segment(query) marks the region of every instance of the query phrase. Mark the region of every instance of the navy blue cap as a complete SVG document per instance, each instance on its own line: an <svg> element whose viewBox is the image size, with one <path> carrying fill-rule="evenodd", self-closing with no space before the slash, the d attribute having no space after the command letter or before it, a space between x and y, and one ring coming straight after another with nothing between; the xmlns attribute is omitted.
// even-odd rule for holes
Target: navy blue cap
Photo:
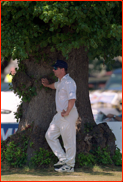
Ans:
<svg viewBox="0 0 123 182"><path fill-rule="evenodd" d="M68 68L68 66L66 62L62 60L57 60L57 62L53 65L52 66L52 67L56 66L54 67L67 68Z"/></svg>

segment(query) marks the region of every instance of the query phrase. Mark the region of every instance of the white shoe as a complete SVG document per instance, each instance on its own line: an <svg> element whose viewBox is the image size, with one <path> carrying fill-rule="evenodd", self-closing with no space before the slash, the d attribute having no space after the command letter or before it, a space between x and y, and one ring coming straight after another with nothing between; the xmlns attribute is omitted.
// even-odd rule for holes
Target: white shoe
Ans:
<svg viewBox="0 0 123 182"><path fill-rule="evenodd" d="M54 167L60 167L66 164L65 161L65 160L61 161L58 161L55 165L54 163Z"/></svg>
<svg viewBox="0 0 123 182"><path fill-rule="evenodd" d="M55 167L55 171L60 172L74 172L74 168L66 165L63 165L62 167L58 169L56 168Z"/></svg>

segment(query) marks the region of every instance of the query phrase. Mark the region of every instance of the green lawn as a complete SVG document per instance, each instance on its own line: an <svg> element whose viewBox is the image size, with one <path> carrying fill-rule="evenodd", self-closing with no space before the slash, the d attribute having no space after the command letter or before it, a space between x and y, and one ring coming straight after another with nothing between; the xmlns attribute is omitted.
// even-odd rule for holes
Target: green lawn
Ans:
<svg viewBox="0 0 123 182"><path fill-rule="evenodd" d="M75 168L75 172L73 173L58 173L54 171L54 168L42 169L30 169L29 167L25 167L22 169L12 169L5 165L2 165L1 174L1 180L4 181L122 181L122 167L111 166L109 167L99 166L87 167L79 168Z"/></svg>

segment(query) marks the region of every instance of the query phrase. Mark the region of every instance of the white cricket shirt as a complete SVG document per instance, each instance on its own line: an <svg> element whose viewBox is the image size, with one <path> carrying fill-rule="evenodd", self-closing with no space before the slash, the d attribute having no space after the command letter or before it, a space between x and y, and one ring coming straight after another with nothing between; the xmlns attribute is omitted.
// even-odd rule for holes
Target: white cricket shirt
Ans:
<svg viewBox="0 0 123 182"><path fill-rule="evenodd" d="M64 108L65 112L66 111L68 106L68 100L75 99L76 99L76 84L74 80L68 75L70 74L66 74L61 80L62 81L58 80L58 82L55 82L54 85L56 89L56 95L55 99L56 103L56 108L57 112L62 112ZM73 107L74 109L75 107L75 103Z"/></svg>

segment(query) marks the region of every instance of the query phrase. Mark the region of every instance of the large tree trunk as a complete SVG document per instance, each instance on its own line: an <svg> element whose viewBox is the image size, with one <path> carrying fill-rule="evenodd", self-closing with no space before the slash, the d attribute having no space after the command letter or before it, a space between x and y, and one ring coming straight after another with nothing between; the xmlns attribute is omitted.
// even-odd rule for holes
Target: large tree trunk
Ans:
<svg viewBox="0 0 123 182"><path fill-rule="evenodd" d="M76 105L79 113L80 119L81 121L82 119L81 126L81 131L84 132L84 125L85 123L89 123L93 125L95 124L92 113L89 96L88 81L88 62L87 51L86 53L83 46L82 48L78 49L74 49L70 54L69 60L68 61L69 67L69 71L70 75L75 81L77 85L77 98Z"/></svg>
<svg viewBox="0 0 123 182"><path fill-rule="evenodd" d="M62 53L58 51L51 53L49 48L43 50L47 57L46 63L42 58L39 63L36 63L32 55L29 60L24 60L22 63L25 65L26 69L25 73L21 72L18 72L13 79L13 86L15 91L18 88L24 91L28 90L30 86L36 87L37 95L33 97L29 102L22 102L22 116L19 123L18 133L25 129L26 126L33 124L33 130L30 137L30 142L34 143L33 147L28 146L27 155L28 153L28 161L33 155L35 150L37 150L41 147L50 150L50 149L45 139L45 133L53 117L56 112L55 103L55 90L47 90L44 88L40 89L41 83L41 78L45 76L49 76L52 71L52 66L51 68L52 63L58 59L66 60L62 55ZM96 125L93 118L89 97L88 84L88 59L87 54L84 49L84 46L79 49L73 49L69 55L69 58L67 62L69 67L68 72L75 81L77 85L77 99L76 104L79 114L79 118L77 122L77 152L89 152L95 145L105 147L109 145L112 154L114 154L115 148L114 136L107 125L103 125L97 126ZM85 132L85 126L88 122L90 127L93 126L93 129L89 133ZM47 60L51 59L51 62L47 64ZM21 84L25 84L26 86L24 89ZM105 136L106 132L109 134ZM52 78L50 81L53 82Z"/></svg>

